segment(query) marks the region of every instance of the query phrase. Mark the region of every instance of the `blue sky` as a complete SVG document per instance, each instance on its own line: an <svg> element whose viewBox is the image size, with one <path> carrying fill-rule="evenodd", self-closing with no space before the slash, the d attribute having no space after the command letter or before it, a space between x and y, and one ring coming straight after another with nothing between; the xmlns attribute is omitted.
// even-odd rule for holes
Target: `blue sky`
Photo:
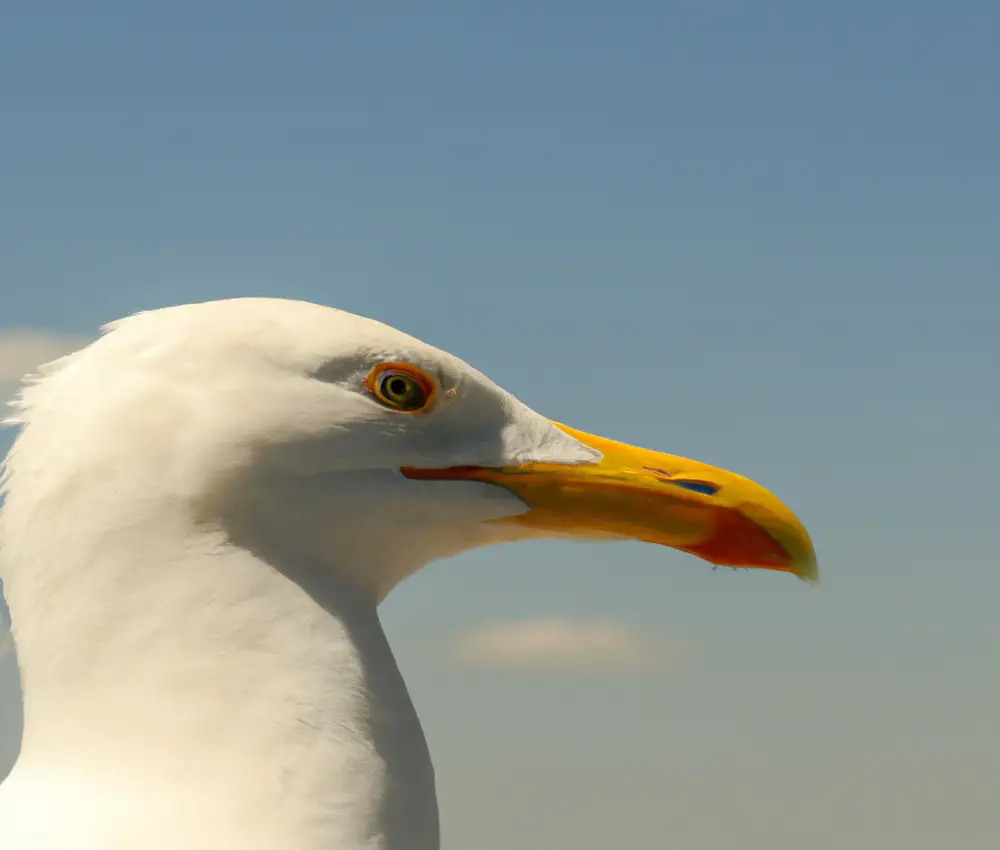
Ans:
<svg viewBox="0 0 1000 850"><path fill-rule="evenodd" d="M723 465L762 481L796 508L814 535L825 580L816 591L783 576L714 572L677 553L636 545L535 544L488 550L430 567L387 601L384 616L436 755L446 848L662 847L791 850L991 847L1000 828L994 793L1000 779L997 501L1000 278L999 8L991 2L745 2L345 3L177 2L158 6L98 1L21 4L5 12L0 59L4 123L0 177L0 329L91 337L101 323L145 307L246 294L286 295L330 304L379 318L465 358L541 412L580 428ZM668 646L677 659L667 674L552 675L453 663L453 642L486 624L554 619L576 624L600 620ZM9 661L0 678L0 754L16 748L16 682Z"/></svg>

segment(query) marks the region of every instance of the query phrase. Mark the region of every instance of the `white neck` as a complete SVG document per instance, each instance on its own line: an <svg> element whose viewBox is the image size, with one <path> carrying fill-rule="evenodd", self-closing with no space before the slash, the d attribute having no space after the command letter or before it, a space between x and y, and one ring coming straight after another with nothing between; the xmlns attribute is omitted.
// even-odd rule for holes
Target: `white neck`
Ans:
<svg viewBox="0 0 1000 850"><path fill-rule="evenodd" d="M83 501L73 514L18 516L18 534L8 534L3 558L25 695L25 733L21 759L0 793L0 845L11 850L144 847L150 850L281 848L296 850L437 850L438 828L433 771L420 725L380 624L374 600L337 576L351 574L303 555L294 563L281 563L253 546L236 546L220 529L200 528L180 511L146 505L140 513L156 517L156 524L130 523L90 532ZM79 536L67 540L60 529L77 529Z"/></svg>

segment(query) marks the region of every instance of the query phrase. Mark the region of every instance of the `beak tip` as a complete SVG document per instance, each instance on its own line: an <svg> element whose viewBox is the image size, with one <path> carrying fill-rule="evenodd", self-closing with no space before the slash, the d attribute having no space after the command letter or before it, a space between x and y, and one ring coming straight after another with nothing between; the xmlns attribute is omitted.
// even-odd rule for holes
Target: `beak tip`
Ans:
<svg viewBox="0 0 1000 850"><path fill-rule="evenodd" d="M792 570L797 577L811 585L815 586L819 584L820 578L820 574L817 559L814 551L810 545L807 553L795 559Z"/></svg>
<svg viewBox="0 0 1000 850"><path fill-rule="evenodd" d="M807 583L812 586L817 586L820 582L820 576L818 567L815 561L813 561L804 567L800 567L798 571L798 577Z"/></svg>

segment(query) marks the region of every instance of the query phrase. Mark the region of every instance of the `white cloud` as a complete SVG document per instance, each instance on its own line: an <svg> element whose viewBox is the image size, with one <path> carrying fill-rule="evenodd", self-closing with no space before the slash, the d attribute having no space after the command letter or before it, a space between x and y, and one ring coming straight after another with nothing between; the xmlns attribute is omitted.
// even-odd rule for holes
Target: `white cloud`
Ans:
<svg viewBox="0 0 1000 850"><path fill-rule="evenodd" d="M456 640L453 648L456 661L463 666L500 668L518 671L583 675L603 675L634 672L652 673L671 668L676 661L677 653L661 639L645 634L623 625L605 621L576 621L564 618L545 618L529 620L490 623L465 633Z"/></svg>
<svg viewBox="0 0 1000 850"><path fill-rule="evenodd" d="M78 349L89 341L85 338L47 331L14 329L0 331L0 403L9 399L15 392L23 376L28 373L36 371L38 367Z"/></svg>

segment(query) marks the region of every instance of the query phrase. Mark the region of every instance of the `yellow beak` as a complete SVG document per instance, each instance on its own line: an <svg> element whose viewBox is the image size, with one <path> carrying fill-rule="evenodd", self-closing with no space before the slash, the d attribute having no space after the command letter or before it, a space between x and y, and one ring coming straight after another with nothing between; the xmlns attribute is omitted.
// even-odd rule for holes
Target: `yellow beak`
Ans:
<svg viewBox="0 0 1000 850"><path fill-rule="evenodd" d="M403 474L413 479L474 480L500 485L516 493L529 507L527 513L499 521L559 536L615 536L664 545L690 553L717 565L786 571L811 582L819 578L814 547L803 525L787 506L765 488L744 477L704 463L636 447L581 432L558 423L552 424L604 455L599 463L572 465L536 463L500 468L466 466L443 469L404 468Z"/></svg>

